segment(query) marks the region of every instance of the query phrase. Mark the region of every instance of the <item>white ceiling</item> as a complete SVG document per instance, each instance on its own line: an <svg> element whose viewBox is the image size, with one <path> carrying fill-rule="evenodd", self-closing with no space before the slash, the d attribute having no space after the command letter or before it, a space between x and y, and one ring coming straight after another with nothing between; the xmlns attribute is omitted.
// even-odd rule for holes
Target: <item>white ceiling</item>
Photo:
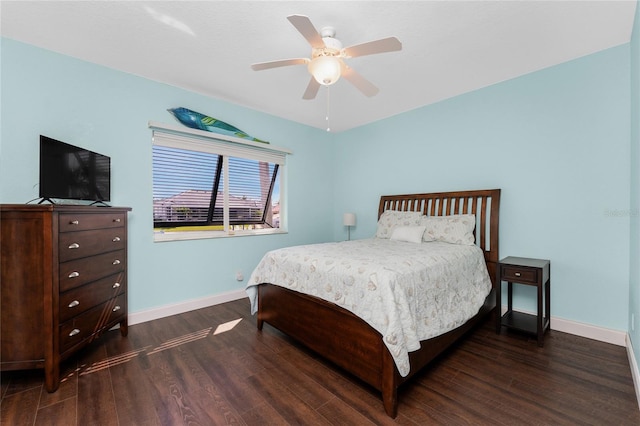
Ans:
<svg viewBox="0 0 640 426"><path fill-rule="evenodd" d="M1 34L7 37L126 72L231 102L324 130L328 91L322 87L315 101L301 99L310 77L304 65L254 72L250 67L251 63L310 56L311 50L307 42L285 17L292 14L308 15L318 30L329 25L336 29L336 37L346 46L395 35L403 44L402 51L349 59L348 64L381 89L375 97L367 98L343 79L329 89L331 130L337 132L359 126L534 71L628 42L631 35L636 1L338 1L5 1L0 2ZM223 119L217 111L199 111L206 114Z"/></svg>

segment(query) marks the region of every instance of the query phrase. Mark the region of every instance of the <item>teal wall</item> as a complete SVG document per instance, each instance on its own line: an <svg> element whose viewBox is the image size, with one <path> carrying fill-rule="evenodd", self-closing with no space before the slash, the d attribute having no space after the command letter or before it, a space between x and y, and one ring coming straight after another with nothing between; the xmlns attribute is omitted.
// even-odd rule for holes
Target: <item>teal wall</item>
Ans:
<svg viewBox="0 0 640 426"><path fill-rule="evenodd" d="M39 133L112 156L112 205L132 207L129 224L129 303L131 312L242 289L246 283L235 281L236 270L242 270L247 277L265 252L273 248L309 242L321 242L331 239L332 213L332 179L325 169L332 159L329 137L325 132L173 87L85 62L3 38L1 42L1 78L0 203L24 203L38 196ZM251 134L293 151L288 160L289 234L189 241L154 243L152 232L152 184L151 133L147 125L150 120L180 126L165 109L184 106L234 124Z"/></svg>
<svg viewBox="0 0 640 426"><path fill-rule="evenodd" d="M630 46L631 66L630 80L631 90L630 126L631 149L631 176L630 209L630 275L629 312L635 316L633 324L629 315L628 329L637 365L640 365L640 240L640 9L636 4L636 13Z"/></svg>
<svg viewBox="0 0 640 426"><path fill-rule="evenodd" d="M623 45L377 122L336 136L335 217L342 211L354 211L358 218L358 225L351 233L357 238L372 236L375 229L377 199L384 194L491 188L502 188L500 242L500 256L518 256L551 259L551 308L553 316L618 330L628 330L629 264L629 205L630 175L629 104L630 46ZM533 287L516 286L516 304L520 309L535 310L535 295ZM336 235L343 235L343 228L336 223Z"/></svg>
<svg viewBox="0 0 640 426"><path fill-rule="evenodd" d="M617 47L346 132L331 134L217 100L2 38L1 82L0 203L23 203L37 196L38 137L41 133L112 156L114 204L134 207L130 217L130 304L131 312L239 289L245 285L235 281L235 270L242 269L247 276L265 251L277 247L347 238L341 223L342 212L353 211L359 216L352 236L362 238L374 235L378 197L384 194L499 187L503 190L501 214L501 254L547 258L552 260L552 315L625 332L629 327L630 237L631 150L630 137L630 44ZM161 243L152 240L151 143L147 121L175 123L165 109L183 105L232 123L252 134L294 151L288 162L289 234ZM532 293L519 290L516 301L520 308L534 310Z"/></svg>

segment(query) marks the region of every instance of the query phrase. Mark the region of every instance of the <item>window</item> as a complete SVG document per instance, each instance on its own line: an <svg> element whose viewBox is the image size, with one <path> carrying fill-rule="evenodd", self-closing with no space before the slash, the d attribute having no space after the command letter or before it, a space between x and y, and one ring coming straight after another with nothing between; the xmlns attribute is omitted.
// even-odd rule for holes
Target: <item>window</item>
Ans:
<svg viewBox="0 0 640 426"><path fill-rule="evenodd" d="M284 171L286 151L269 145L192 129L176 129L161 125L150 125L153 129L153 207L154 237L156 241L284 232Z"/></svg>

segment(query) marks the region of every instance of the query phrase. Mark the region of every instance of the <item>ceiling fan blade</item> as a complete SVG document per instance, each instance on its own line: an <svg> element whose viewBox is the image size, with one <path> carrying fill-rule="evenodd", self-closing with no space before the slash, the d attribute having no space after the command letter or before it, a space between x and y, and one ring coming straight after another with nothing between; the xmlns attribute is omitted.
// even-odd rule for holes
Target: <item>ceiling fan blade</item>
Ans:
<svg viewBox="0 0 640 426"><path fill-rule="evenodd" d="M291 23L304 37L310 44L314 49L320 49L325 47L325 44L320 35L308 17L303 15L291 15L286 18L291 22Z"/></svg>
<svg viewBox="0 0 640 426"><path fill-rule="evenodd" d="M377 87L367 80L354 70L348 66L343 64L342 69L342 76L352 84L365 95L369 97L375 96L379 91Z"/></svg>
<svg viewBox="0 0 640 426"><path fill-rule="evenodd" d="M316 96L318 92L320 87L320 83L317 82L313 76L312 76L310 81L303 95L303 99L308 100L314 99Z"/></svg>
<svg viewBox="0 0 640 426"><path fill-rule="evenodd" d="M311 61L307 58L297 58L295 59L291 59L271 61L267 62L252 64L251 67L254 71L256 71L286 66L306 64Z"/></svg>
<svg viewBox="0 0 640 426"><path fill-rule="evenodd" d="M360 44L348 47L344 49L345 57L356 57L374 54L394 51L398 51L402 49L402 43L395 37L389 37L387 38L381 39Z"/></svg>

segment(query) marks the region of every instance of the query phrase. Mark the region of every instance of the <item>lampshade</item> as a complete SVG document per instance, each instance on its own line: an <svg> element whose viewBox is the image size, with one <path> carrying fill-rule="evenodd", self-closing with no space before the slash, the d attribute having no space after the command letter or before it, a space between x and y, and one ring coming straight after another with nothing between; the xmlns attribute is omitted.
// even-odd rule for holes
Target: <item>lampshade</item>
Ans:
<svg viewBox="0 0 640 426"><path fill-rule="evenodd" d="M356 224L356 215L353 213L345 213L343 216L343 225L346 226L355 226Z"/></svg>
<svg viewBox="0 0 640 426"><path fill-rule="evenodd" d="M341 72L341 64L339 58L331 56L319 56L310 61L308 69L318 83L326 86L334 84L340 78Z"/></svg>

